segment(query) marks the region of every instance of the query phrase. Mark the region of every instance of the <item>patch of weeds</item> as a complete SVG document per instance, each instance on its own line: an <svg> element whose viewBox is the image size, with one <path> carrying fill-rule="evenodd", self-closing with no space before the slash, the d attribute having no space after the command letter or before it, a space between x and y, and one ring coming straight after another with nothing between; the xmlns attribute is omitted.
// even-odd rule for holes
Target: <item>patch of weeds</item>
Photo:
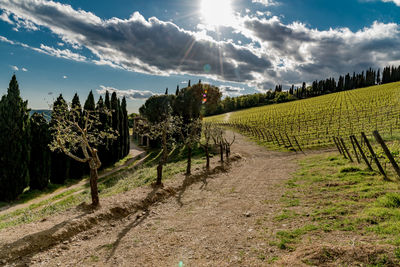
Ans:
<svg viewBox="0 0 400 267"><path fill-rule="evenodd" d="M277 256L274 256L270 257L267 261L268 264L271 264L275 262L279 259Z"/></svg>
<svg viewBox="0 0 400 267"><path fill-rule="evenodd" d="M391 208L399 208L400 206L400 194L398 193L387 193L387 194L377 199L377 205L382 207Z"/></svg>
<svg viewBox="0 0 400 267"><path fill-rule="evenodd" d="M307 233L318 229L318 227L312 224L310 224L294 230L282 231L278 231L276 235L279 241L277 244L278 248L282 249L293 250L293 248L288 244L292 244L297 242L300 237Z"/></svg>
<svg viewBox="0 0 400 267"><path fill-rule="evenodd" d="M349 173L360 172L361 170L360 168L353 166L346 166L348 167L344 167L340 169L340 173Z"/></svg>
<svg viewBox="0 0 400 267"><path fill-rule="evenodd" d="M281 214L274 217L274 220L279 221L281 221L293 218L298 216L300 214L298 214L293 211L284 209Z"/></svg>
<svg viewBox="0 0 400 267"><path fill-rule="evenodd" d="M94 262L98 262L99 261L99 257L96 255L91 255L90 257L90 261Z"/></svg>

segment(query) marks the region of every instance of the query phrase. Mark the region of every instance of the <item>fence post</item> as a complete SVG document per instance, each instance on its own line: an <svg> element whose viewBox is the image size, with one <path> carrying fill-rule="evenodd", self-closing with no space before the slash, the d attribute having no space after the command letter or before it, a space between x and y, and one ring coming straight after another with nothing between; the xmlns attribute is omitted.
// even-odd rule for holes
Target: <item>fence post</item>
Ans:
<svg viewBox="0 0 400 267"><path fill-rule="evenodd" d="M361 133L361 134L373 158L380 172L384 177L386 179L387 177L375 153L366 136L364 132Z"/></svg>
<svg viewBox="0 0 400 267"><path fill-rule="evenodd" d="M358 149L359 150L362 157L368 167L368 169L372 171L373 170L371 165L370 164L361 147L355 136L354 135L352 136L355 143Z"/></svg>
<svg viewBox="0 0 400 267"><path fill-rule="evenodd" d="M342 151L337 141L336 142L336 138L333 136L332 138L340 154L342 154Z"/></svg>
<svg viewBox="0 0 400 267"><path fill-rule="evenodd" d="M384 141L380 135L378 131L374 131L373 134L377 142L380 144L389 160L391 163L398 176L398 180L400 177L400 169L398 165L394 159L390 151L386 145Z"/></svg>
<svg viewBox="0 0 400 267"><path fill-rule="evenodd" d="M345 151L348 156L350 161L353 162L354 162L347 148L343 139L344 138L340 138L340 140Z"/></svg>
<svg viewBox="0 0 400 267"><path fill-rule="evenodd" d="M277 142L278 146L280 146L280 143L274 131L273 132L272 131L273 135L275 138Z"/></svg>
<svg viewBox="0 0 400 267"><path fill-rule="evenodd" d="M296 137L294 136L293 135L294 140L300 151L304 154L306 154L302 149L298 142Z"/></svg>
<svg viewBox="0 0 400 267"><path fill-rule="evenodd" d="M290 147L292 147L295 151L297 154L297 151L292 144L292 142L291 142L289 137L285 131L285 133L286 137L289 143Z"/></svg>
<svg viewBox="0 0 400 267"><path fill-rule="evenodd" d="M352 144L353 149L358 163L360 164L360 159L357 152L354 142L352 138L352 136L349 137L349 138Z"/></svg>
<svg viewBox="0 0 400 267"><path fill-rule="evenodd" d="M337 141L338 144L342 152L342 156L343 155L345 159L349 159L348 158L346 154L342 144L341 145L341 141L339 137L336 137Z"/></svg>

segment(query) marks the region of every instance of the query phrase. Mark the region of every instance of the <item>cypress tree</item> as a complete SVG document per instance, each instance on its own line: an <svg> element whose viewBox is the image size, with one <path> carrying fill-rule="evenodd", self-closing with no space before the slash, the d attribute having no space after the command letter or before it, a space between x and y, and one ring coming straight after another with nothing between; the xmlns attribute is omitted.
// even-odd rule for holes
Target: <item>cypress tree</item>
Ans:
<svg viewBox="0 0 400 267"><path fill-rule="evenodd" d="M29 183L30 189L36 189L41 190L47 187L50 177L50 172L51 166L50 162L51 158L51 154L50 150L48 146L51 141L51 137L48 123L42 114L34 113L30 119L31 141L31 153L29 167L30 180Z"/></svg>
<svg viewBox="0 0 400 267"><path fill-rule="evenodd" d="M63 184L67 178L69 178L70 161L69 157L64 154L63 152L59 151L55 151L51 153L51 174L50 179L51 183L56 184ZM68 112L68 107L61 93L56 100L53 105L53 114L56 109L62 110L64 112ZM54 125L55 121L54 123L53 117L50 123L50 126Z"/></svg>
<svg viewBox="0 0 400 267"><path fill-rule="evenodd" d="M124 129L125 133L124 138L124 156L126 156L129 154L130 148L130 136L129 127L128 116L126 99L127 98L123 97L121 105L122 113L123 111L124 121Z"/></svg>
<svg viewBox="0 0 400 267"><path fill-rule="evenodd" d="M168 95L168 88L166 88L165 94Z"/></svg>
<svg viewBox="0 0 400 267"><path fill-rule="evenodd" d="M107 113L106 115L104 111L105 109L105 105L102 96L100 96L96 106L96 111L99 112L99 117L100 125L98 126L99 130L99 131L103 131L107 128L108 124L108 118ZM103 143L98 146L98 153L99 157L102 162L106 162L107 156L107 140L103 140Z"/></svg>
<svg viewBox="0 0 400 267"><path fill-rule="evenodd" d="M21 97L18 83L15 75L13 75L6 95L4 95L0 101L0 188L0 199L8 201L14 199L21 194L28 184L29 178L29 156L30 152L29 143L29 111L27 107L27 101L23 101Z"/></svg>
<svg viewBox="0 0 400 267"><path fill-rule="evenodd" d="M88 96L85 102L84 106L84 110L90 111L94 111L95 109L95 102L94 97L92 91L90 91Z"/></svg>
<svg viewBox="0 0 400 267"><path fill-rule="evenodd" d="M103 158L104 164L104 166L108 166L113 162L112 155L112 140L107 139L106 142L106 146ZM110 95L108 91L106 91L104 102L105 109L106 109L110 112L111 112L111 108ZM107 116L102 123L105 123L105 127L112 127L112 116Z"/></svg>
<svg viewBox="0 0 400 267"><path fill-rule="evenodd" d="M70 160L70 170L69 177L73 178L74 179L80 179L85 174L85 170L87 174L87 168L86 164L74 160ZM77 93L76 92L72 100L71 107L77 114L77 116L79 120L79 124L82 128L83 121L82 123L82 109L79 97ZM83 158L83 154L80 150L77 153L78 156Z"/></svg>
<svg viewBox="0 0 400 267"><path fill-rule="evenodd" d="M124 155L125 146L124 148L124 145L125 136L124 123L124 118L121 105L120 102L119 98L118 100L118 105L119 121L118 130L120 134L119 135L117 140L118 142L118 153L119 157L117 158L122 159Z"/></svg>
<svg viewBox="0 0 400 267"><path fill-rule="evenodd" d="M113 92L111 98L112 121L112 130L117 131L118 137L118 138L112 141L112 154L111 152L112 158L112 163L118 161L119 157L119 152L118 154L119 146L119 138L120 134L119 129L119 111L118 100L117 96L115 92Z"/></svg>
<svg viewBox="0 0 400 267"><path fill-rule="evenodd" d="M177 85L177 87L175 95L178 96L179 92L179 85Z"/></svg>

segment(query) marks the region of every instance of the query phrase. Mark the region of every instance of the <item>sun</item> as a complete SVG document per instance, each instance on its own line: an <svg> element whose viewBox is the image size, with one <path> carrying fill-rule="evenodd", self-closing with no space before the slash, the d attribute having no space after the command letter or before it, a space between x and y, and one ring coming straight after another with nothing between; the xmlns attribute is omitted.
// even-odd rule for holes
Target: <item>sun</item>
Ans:
<svg viewBox="0 0 400 267"><path fill-rule="evenodd" d="M214 26L228 26L234 24L234 16L232 8L232 0L201 0L201 14L204 21L207 25Z"/></svg>

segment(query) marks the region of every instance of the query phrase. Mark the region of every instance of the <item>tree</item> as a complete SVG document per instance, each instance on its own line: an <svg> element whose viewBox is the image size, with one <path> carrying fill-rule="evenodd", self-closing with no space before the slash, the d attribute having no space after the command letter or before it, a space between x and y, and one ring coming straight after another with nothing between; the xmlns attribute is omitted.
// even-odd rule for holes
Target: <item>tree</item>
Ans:
<svg viewBox="0 0 400 267"><path fill-rule="evenodd" d="M70 161L66 155L59 151L52 151L51 156L51 174L50 179L51 183L56 184L63 184L69 175L69 171ZM56 122L53 115L56 110L63 110L66 114L68 111L68 106L61 93L53 104L52 116L50 123L50 131L52 136L56 133L52 129Z"/></svg>
<svg viewBox="0 0 400 267"><path fill-rule="evenodd" d="M142 125L138 132L140 132L153 140L160 139L162 150L162 156L159 161L157 168L157 178L156 185L161 187L162 183L162 176L163 166L167 163L168 159L168 144L173 141L172 137L175 132L176 134L176 119L172 115L172 107L174 103L175 97L174 95L157 95L149 98L145 103L139 110L141 115L146 118L148 123L146 125Z"/></svg>
<svg viewBox="0 0 400 267"><path fill-rule="evenodd" d="M84 175L86 166L80 162L76 161L70 161L69 176L70 177L74 179L80 179ZM71 108L75 110L76 110L76 114L78 122L82 128L83 121L82 120L82 109L79 97L77 93L75 93L71 103ZM87 99L85 103L86 108L89 108L89 104ZM79 157L83 157L83 154L80 154ZM93 98L93 93L92 96ZM94 97L93 100L94 102Z"/></svg>
<svg viewBox="0 0 400 267"><path fill-rule="evenodd" d="M84 163L88 163L90 170L90 181L92 204L95 207L99 205L99 201L97 185L98 175L98 169L102 165L98 153L97 146L103 143L108 138L112 139L115 138L115 132L110 128L100 131L98 127L100 123L99 113L103 112L109 115L109 111L107 109L95 111L87 110L82 116L83 126L80 125L78 116L79 112L78 110L72 108L69 110L62 107L55 107L53 110L53 123L52 127L53 133L53 139L50 145L50 149L53 151L61 151L66 155L72 159ZM81 151L84 156L82 157L77 156L77 151Z"/></svg>
<svg viewBox="0 0 400 267"><path fill-rule="evenodd" d="M201 121L199 118L191 120L189 123L182 123L182 121L176 118L175 120L181 122L179 123L175 122L176 126L176 130L179 131L179 132L184 143L187 148L187 162L186 175L190 175L191 173L191 167L192 151L194 146L198 143L199 143L201 136L201 128L202 126Z"/></svg>
<svg viewBox="0 0 400 267"><path fill-rule="evenodd" d="M129 119L127 109L126 97L123 97L121 105L121 107L124 119L124 156L128 155L130 150L130 144Z"/></svg>
<svg viewBox="0 0 400 267"><path fill-rule="evenodd" d="M94 111L95 109L95 102L94 97L92 91L90 91L88 96L85 102L84 107L84 111Z"/></svg>
<svg viewBox="0 0 400 267"><path fill-rule="evenodd" d="M125 138L125 133L126 135L125 128L125 122L124 124L125 118L122 109L121 104L119 98L118 100L118 104L119 122L118 129L119 135L117 141L118 139L118 159L122 159L124 157L124 153L125 147L124 148Z"/></svg>
<svg viewBox="0 0 400 267"><path fill-rule="evenodd" d="M111 98L111 102L112 122L112 129L117 132L119 136L120 133L118 132L120 124L119 122L120 118L119 117L119 109L118 100L117 96L115 92L113 92ZM119 138L118 138L114 140L113 139L111 148L112 162L115 162L119 160Z"/></svg>
<svg viewBox="0 0 400 267"><path fill-rule="evenodd" d="M50 178L51 162L51 155L50 150L48 146L51 141L51 137L48 123L42 114L34 113L30 119L31 143L30 141L31 148L31 152L29 166L29 172L30 178L29 185L31 190L36 189L41 190L47 187Z"/></svg>
<svg viewBox="0 0 400 267"><path fill-rule="evenodd" d="M212 135L212 124L210 123L204 123L202 127L202 131L204 138L204 143L200 143L204 150L206 155L206 170L208 171L210 168L210 156L209 152L210 146L210 142Z"/></svg>
<svg viewBox="0 0 400 267"><path fill-rule="evenodd" d="M25 189L28 184L29 174L29 156L30 152L29 143L29 111L27 107L27 101L23 101L21 97L18 83L15 75L13 75L8 87L7 94L2 97L0 101L0 188L0 199L8 201L16 198Z"/></svg>

